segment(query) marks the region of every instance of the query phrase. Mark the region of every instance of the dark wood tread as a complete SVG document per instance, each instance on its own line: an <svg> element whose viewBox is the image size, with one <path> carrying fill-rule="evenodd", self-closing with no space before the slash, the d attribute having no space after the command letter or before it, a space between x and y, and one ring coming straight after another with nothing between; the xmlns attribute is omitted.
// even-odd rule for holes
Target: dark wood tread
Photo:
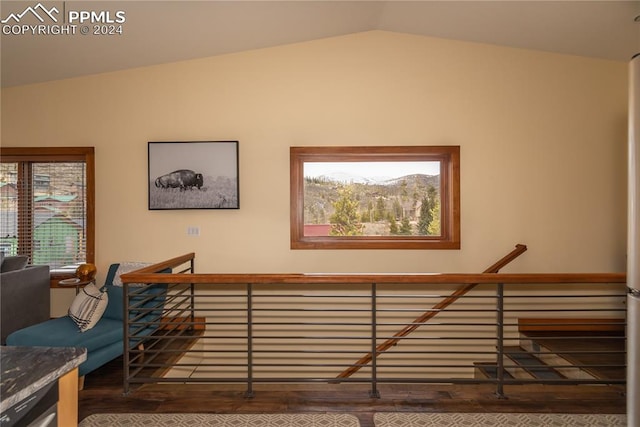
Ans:
<svg viewBox="0 0 640 427"><path fill-rule="evenodd" d="M579 332L590 334L604 332L616 333L624 335L626 327L626 319L622 318L518 318L518 330L521 332L542 332L572 334Z"/></svg>

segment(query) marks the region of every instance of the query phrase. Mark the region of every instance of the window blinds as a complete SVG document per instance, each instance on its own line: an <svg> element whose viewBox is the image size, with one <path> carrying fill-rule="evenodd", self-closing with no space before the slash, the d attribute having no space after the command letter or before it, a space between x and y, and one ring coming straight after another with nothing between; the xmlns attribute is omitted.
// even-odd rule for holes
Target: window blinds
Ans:
<svg viewBox="0 0 640 427"><path fill-rule="evenodd" d="M83 161L26 161L6 162L2 161L0 172L0 249L7 255L23 254L29 256L31 264L48 264L53 269L85 262L87 258L87 164Z"/></svg>

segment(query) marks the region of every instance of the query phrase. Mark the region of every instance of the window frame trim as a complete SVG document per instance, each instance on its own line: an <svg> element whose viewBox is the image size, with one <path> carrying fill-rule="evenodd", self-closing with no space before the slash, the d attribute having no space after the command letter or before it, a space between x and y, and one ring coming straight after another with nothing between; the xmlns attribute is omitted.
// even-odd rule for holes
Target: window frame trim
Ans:
<svg viewBox="0 0 640 427"><path fill-rule="evenodd" d="M290 249L461 249L460 207L460 146L343 146L325 147L290 147ZM441 161L440 193L441 199L441 222L442 232L440 236L304 236L304 162L398 161Z"/></svg>

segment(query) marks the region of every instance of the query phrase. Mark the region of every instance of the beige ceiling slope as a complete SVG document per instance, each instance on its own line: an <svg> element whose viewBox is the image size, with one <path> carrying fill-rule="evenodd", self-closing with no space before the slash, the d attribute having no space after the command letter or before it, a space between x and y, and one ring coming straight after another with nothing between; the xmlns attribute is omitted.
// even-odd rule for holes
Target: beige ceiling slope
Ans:
<svg viewBox="0 0 640 427"><path fill-rule="evenodd" d="M640 1L564 1L431 1L387 2L381 14L379 29L475 42L614 60L627 61L636 53L640 52L640 23L633 20L640 14Z"/></svg>
<svg viewBox="0 0 640 427"><path fill-rule="evenodd" d="M570 54L625 61L640 49L640 23L634 22L634 17L640 15L640 1L325 1L52 1L42 1L43 5L63 10L125 11L126 17L122 35L28 35L2 34L0 55L3 87L27 84L203 57L374 30L382 30ZM5 19L39 3L35 1L0 1L0 16ZM36 17L25 15L22 22L37 24Z"/></svg>

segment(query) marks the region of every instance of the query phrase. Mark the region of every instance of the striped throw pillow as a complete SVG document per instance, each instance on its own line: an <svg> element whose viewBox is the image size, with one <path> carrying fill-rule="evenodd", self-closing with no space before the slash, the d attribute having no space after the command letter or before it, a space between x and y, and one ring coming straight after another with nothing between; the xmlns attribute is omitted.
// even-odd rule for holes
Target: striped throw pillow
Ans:
<svg viewBox="0 0 640 427"><path fill-rule="evenodd" d="M80 332L84 332L94 327L102 316L106 308L108 301L107 291L103 292L94 284L90 283L83 288L74 299L68 311L70 318L76 323L80 330Z"/></svg>

